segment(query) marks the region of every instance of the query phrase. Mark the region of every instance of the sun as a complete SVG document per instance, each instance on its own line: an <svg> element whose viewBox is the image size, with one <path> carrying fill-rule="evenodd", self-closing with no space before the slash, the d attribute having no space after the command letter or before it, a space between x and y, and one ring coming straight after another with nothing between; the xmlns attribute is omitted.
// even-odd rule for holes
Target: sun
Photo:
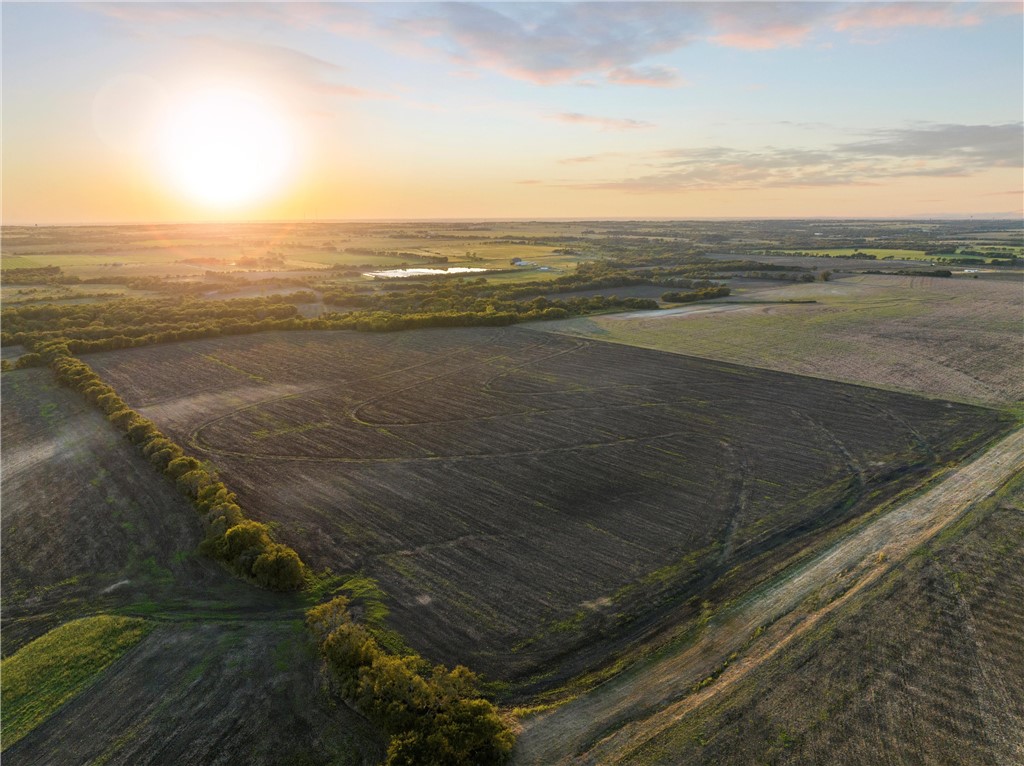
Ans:
<svg viewBox="0 0 1024 766"><path fill-rule="evenodd" d="M192 92L178 99L169 106L162 123L157 142L159 161L168 180L180 191L197 202L214 207L233 207L271 196L279 191L293 165L295 151L293 130L279 109L270 101L252 92L233 88L211 88Z"/></svg>

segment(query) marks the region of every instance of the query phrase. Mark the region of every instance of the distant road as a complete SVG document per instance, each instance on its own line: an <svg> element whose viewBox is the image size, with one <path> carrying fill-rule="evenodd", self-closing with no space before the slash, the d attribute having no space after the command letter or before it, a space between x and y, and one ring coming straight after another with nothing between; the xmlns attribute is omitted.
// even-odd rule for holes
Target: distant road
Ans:
<svg viewBox="0 0 1024 766"><path fill-rule="evenodd" d="M515 764L538 766L561 764L612 764L664 730L694 708L726 690L852 596L876 580L956 518L1024 468L1024 429L1019 429L1000 440L972 462L958 468L930 489L861 526L809 561L795 565L767 585L755 590L729 611L713 618L699 639L674 652L641 662L576 700L548 713L525 721L516 750ZM732 652L741 651L750 642L748 648L715 681L691 694L694 684L712 674ZM772 626L753 642L749 641L759 626Z"/></svg>

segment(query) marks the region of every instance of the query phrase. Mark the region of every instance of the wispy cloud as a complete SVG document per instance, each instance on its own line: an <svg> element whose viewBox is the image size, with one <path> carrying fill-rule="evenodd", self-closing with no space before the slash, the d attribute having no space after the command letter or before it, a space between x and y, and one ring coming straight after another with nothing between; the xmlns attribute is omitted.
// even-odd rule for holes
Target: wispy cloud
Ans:
<svg viewBox="0 0 1024 766"><path fill-rule="evenodd" d="M620 131L653 128L654 124L649 122L627 118L617 118L603 117L571 112L550 115L550 119L565 123L591 125L604 130Z"/></svg>
<svg viewBox="0 0 1024 766"><path fill-rule="evenodd" d="M655 87L673 87L687 84L677 71L671 68L658 66L642 67L633 67L626 66L613 69L607 75L607 80L612 83L623 85L637 85Z"/></svg>
<svg viewBox="0 0 1024 766"><path fill-rule="evenodd" d="M96 4L90 7L127 23L156 25L241 19L299 27L316 27L344 37L374 36L400 51L442 55L465 70L486 69L513 78L546 85L580 82L650 87L674 87L686 83L682 75L655 60L701 41L754 51L821 43L821 33L842 33L861 40L866 33L910 27L943 28L976 25L996 15L1021 13L1020 3L969 2L826 3L822 2L554 2L494 3L453 2L449 3L131 3Z"/></svg>
<svg viewBox="0 0 1024 766"><path fill-rule="evenodd" d="M839 12L833 23L834 28L839 31L862 29L882 29L912 26L935 27L955 27L974 26L982 22L984 13L994 10L982 8L970 3L932 3L902 2L904 3L875 3L855 5Z"/></svg>
<svg viewBox="0 0 1024 766"><path fill-rule="evenodd" d="M941 125L879 131L866 140L842 143L821 149L782 148L768 147L755 151L718 147L664 150L649 156L647 164L653 172L628 178L571 184L577 188L599 189L646 193L699 189L727 189L853 185L866 185L901 177L954 177L967 176L993 168L1016 168L1024 166L1022 147L1024 123L1011 123L1003 125Z"/></svg>
<svg viewBox="0 0 1024 766"><path fill-rule="evenodd" d="M408 18L392 22L392 29L405 34L416 34L457 61L496 70L514 78L545 84L566 82L585 75L608 75L633 84L669 85L671 72L663 68L631 69L637 63L650 56L678 49L692 39L699 13L696 6L654 3L512 3L501 5L479 5L471 2L421 6Z"/></svg>
<svg viewBox="0 0 1024 766"><path fill-rule="evenodd" d="M189 61L214 71L237 74L265 83L276 82L281 90L295 95L332 96L351 98L389 98L385 94L350 85L342 81L349 73L341 66L287 47L207 36L189 37Z"/></svg>
<svg viewBox="0 0 1024 766"><path fill-rule="evenodd" d="M616 157L626 156L621 152L604 152L599 154L585 155L565 158L557 161L560 164L565 164L569 165L578 164L585 164L597 162L601 160Z"/></svg>

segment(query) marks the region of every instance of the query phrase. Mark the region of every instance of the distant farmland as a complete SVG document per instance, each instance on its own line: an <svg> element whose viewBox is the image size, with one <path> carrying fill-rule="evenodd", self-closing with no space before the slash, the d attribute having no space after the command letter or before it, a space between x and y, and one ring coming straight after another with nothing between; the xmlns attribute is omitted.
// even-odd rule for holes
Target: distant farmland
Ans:
<svg viewBox="0 0 1024 766"><path fill-rule="evenodd" d="M549 687L596 664L662 622L670 607L676 619L711 606L700 599L725 598L769 572L824 531L917 483L939 465L967 454L1006 426L995 411L723 363L513 329L373 334L338 333L269 334L89 355L88 361L124 398L201 457L212 460L255 518L279 524L279 536L317 568L363 572L378 579L390 598L391 624L417 649L435 661L461 661L524 692Z"/></svg>
<svg viewBox="0 0 1024 766"><path fill-rule="evenodd" d="M862 275L809 284L785 285L748 281L733 283L738 288L726 303L716 302L682 312L589 317L534 325L536 329L645 347L832 379L914 391L928 395L994 405L1006 405L1024 401L1024 342L1021 331L1024 314L1024 293L1020 279L999 281L882 275ZM817 303L784 303L808 299ZM750 305L731 305L749 299Z"/></svg>

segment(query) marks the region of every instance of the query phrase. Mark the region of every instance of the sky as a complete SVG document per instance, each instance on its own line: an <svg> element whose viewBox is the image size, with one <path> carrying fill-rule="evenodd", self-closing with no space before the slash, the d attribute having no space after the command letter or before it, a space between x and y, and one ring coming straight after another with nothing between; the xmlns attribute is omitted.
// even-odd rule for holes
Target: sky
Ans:
<svg viewBox="0 0 1024 766"><path fill-rule="evenodd" d="M457 218L596 218L1021 216L1024 97L1024 28L1021 2L901 3L644 2L548 3L2 3L2 212L4 224L188 221Z"/></svg>

